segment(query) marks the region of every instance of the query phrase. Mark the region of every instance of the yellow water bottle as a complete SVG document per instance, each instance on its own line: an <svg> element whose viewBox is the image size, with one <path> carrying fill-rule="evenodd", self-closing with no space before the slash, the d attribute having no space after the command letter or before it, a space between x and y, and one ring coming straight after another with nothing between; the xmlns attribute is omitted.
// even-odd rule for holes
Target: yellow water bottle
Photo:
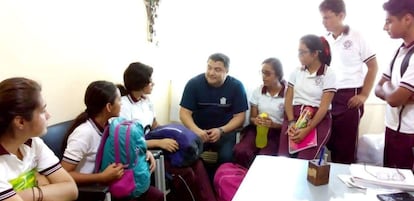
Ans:
<svg viewBox="0 0 414 201"><path fill-rule="evenodd" d="M259 125L257 125L256 128L256 141L255 139L256 147L259 148L263 148L267 146L267 137L269 128L265 126ZM268 116L268 114L263 112L258 116L262 118L267 118Z"/></svg>

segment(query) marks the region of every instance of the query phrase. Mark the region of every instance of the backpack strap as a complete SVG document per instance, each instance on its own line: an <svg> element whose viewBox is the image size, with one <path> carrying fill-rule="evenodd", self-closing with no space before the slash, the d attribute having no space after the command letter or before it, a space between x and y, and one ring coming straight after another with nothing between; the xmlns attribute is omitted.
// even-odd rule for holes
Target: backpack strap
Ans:
<svg viewBox="0 0 414 201"><path fill-rule="evenodd" d="M129 122L124 122L122 123L117 125L115 129L114 138L114 144L115 162L117 163L121 163L120 156L120 151L119 144L120 146L119 139L119 132L120 128L122 125L127 126L126 134L125 139L125 148L127 159L128 165L129 167L130 161L129 149L130 143L130 137L131 123Z"/></svg>
<svg viewBox="0 0 414 201"><path fill-rule="evenodd" d="M410 58L414 52L414 47L411 47L407 53L404 57L403 60L401 64L400 72L401 78L407 69L409 64L409 62ZM401 48L399 48L396 53L394 57L391 62L390 67L391 70L389 71L391 72L390 75L392 75L392 72L395 61L397 56L398 56L400 49Z"/></svg>
<svg viewBox="0 0 414 201"><path fill-rule="evenodd" d="M409 51L407 53L402 62L401 67L401 76L403 76L403 75L407 69L408 67L410 58L414 52L414 48L412 46Z"/></svg>
<svg viewBox="0 0 414 201"><path fill-rule="evenodd" d="M109 126L106 126L102 135L99 147L96 155L95 164L94 172L97 173L98 173L101 166L101 164L103 156L104 147L107 139L109 135Z"/></svg>

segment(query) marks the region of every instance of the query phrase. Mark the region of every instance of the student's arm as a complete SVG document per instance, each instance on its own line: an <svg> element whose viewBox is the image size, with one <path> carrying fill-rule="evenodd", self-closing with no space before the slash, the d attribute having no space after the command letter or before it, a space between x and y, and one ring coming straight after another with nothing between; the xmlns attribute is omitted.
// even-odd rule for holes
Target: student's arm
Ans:
<svg viewBox="0 0 414 201"><path fill-rule="evenodd" d="M351 98L348 102L348 106L349 108L353 108L362 106L368 97L373 87L376 76L378 69L376 58L372 58L374 59L369 60L366 64L368 68L367 73L364 79L363 87L362 88L361 93Z"/></svg>
<svg viewBox="0 0 414 201"><path fill-rule="evenodd" d="M169 138L166 138L162 139L156 139L146 140L146 142L148 149L161 149L165 150L169 152L175 152L179 149L179 145L176 141L176 140Z"/></svg>
<svg viewBox="0 0 414 201"><path fill-rule="evenodd" d="M285 107L285 111L287 118L288 121L295 121L294 117L293 108L293 87L289 86L287 89L285 96L285 103L284 101Z"/></svg>
<svg viewBox="0 0 414 201"><path fill-rule="evenodd" d="M77 172L76 169L77 164L73 164L65 161L61 161L61 164L64 169L70 174L77 184L83 184L104 183L108 183L116 179L120 178L123 174L123 168L122 164L112 164L106 168L103 172L97 173L84 174L84 173Z"/></svg>
<svg viewBox="0 0 414 201"><path fill-rule="evenodd" d="M47 176L47 178L52 184L38 187L41 189L43 196L43 201L67 201L76 200L78 194L78 190L76 185L74 181L70 175L62 168ZM7 201L13 201L34 200L38 200L39 196L39 190L36 188L34 188L32 193L32 188L30 188L17 193L15 196L10 197ZM33 192L35 196L33 199Z"/></svg>
<svg viewBox="0 0 414 201"><path fill-rule="evenodd" d="M383 83L382 88L384 93L384 99L390 106L395 107L396 107L410 103L413 93L409 90L406 88L399 86L393 86L393 84L389 81L387 81Z"/></svg>
<svg viewBox="0 0 414 201"><path fill-rule="evenodd" d="M257 105L255 105L251 104L250 111L250 123L254 125L258 125L257 119L258 115L258 109Z"/></svg>
<svg viewBox="0 0 414 201"><path fill-rule="evenodd" d="M409 90L406 88L399 86L393 86L393 85L390 80L383 76L376 86L375 91L375 95L379 98L387 102L390 106L395 107L396 107L407 104L413 104L413 93Z"/></svg>
<svg viewBox="0 0 414 201"><path fill-rule="evenodd" d="M379 98L383 100L385 100L385 96L384 91L382 87L383 85L387 80L386 78L382 77L377 84L375 88L375 95Z"/></svg>
<svg viewBox="0 0 414 201"><path fill-rule="evenodd" d="M181 106L180 109L179 114L181 122L188 128L197 134L203 141L203 142L207 142L209 138L208 139L208 135L206 131L198 127L195 123L192 117L192 111Z"/></svg>

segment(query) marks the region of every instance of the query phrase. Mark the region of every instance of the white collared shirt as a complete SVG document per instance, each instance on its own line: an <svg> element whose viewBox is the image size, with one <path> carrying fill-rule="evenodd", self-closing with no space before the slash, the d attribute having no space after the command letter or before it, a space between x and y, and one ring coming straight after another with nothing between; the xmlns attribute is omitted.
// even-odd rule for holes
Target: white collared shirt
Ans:
<svg viewBox="0 0 414 201"><path fill-rule="evenodd" d="M337 83L337 89L353 88L357 88L362 87L365 78L366 72L365 66L368 61L376 57L375 53L373 51L367 42L360 33L352 29L351 28L347 34L342 33L335 40L332 33L327 36L327 41L329 42L331 50L332 56L332 60L330 66L332 68L335 70Z"/></svg>
<svg viewBox="0 0 414 201"><path fill-rule="evenodd" d="M284 91L283 88L277 95L276 93L273 97L268 91L264 94L262 93L263 85L262 85L253 91L250 101L250 104L257 106L258 110L258 114L265 112L269 115L269 118L274 122L280 124L282 124L283 120L284 110L284 99L283 95Z"/></svg>
<svg viewBox="0 0 414 201"><path fill-rule="evenodd" d="M293 96L293 105L307 105L315 107L319 107L321 102L322 94L329 91L336 92L336 85L335 74L333 69L325 65L325 71L319 75L318 74L319 71L311 74L310 73L307 68L302 67L297 69L291 74L289 82L289 86L293 87L294 91Z"/></svg>
<svg viewBox="0 0 414 201"><path fill-rule="evenodd" d="M414 55L412 55L409 61L409 65L402 78L400 72L402 62L409 49L409 48L402 46L395 60L394 65L391 77L390 67L386 68L383 76L385 79L390 80L393 86L397 86L405 88L414 93ZM414 134L414 104L409 104L404 106L403 112L401 113L402 106L396 107L392 107L387 103L385 113L385 126L393 130L397 131L398 127L401 121L400 132L410 134ZM413 46L410 47L414 48Z"/></svg>

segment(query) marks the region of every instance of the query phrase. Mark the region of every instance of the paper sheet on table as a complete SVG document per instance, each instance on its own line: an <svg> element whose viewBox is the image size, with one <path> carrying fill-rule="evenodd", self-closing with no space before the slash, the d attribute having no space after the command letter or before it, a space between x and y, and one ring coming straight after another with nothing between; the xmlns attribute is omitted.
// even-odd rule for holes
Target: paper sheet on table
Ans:
<svg viewBox="0 0 414 201"><path fill-rule="evenodd" d="M407 191L414 191L414 175L410 169L398 169L399 173L397 172L396 168L389 168L385 167L365 165L367 166L365 168L363 164L351 164L350 167L351 176L352 181L359 185L369 184L379 186L385 188L397 189ZM379 175L377 174L388 175L402 174L406 178L401 181L379 179L373 175Z"/></svg>

